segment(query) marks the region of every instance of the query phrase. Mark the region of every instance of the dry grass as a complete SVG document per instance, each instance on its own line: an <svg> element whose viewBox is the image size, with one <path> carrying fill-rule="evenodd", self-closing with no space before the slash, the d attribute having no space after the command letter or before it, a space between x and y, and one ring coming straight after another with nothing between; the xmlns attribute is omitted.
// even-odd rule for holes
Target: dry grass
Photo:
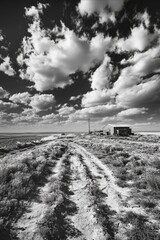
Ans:
<svg viewBox="0 0 160 240"><path fill-rule="evenodd" d="M134 137L126 138L108 137L101 139L102 138L90 140L87 149L98 157L101 156L101 161L114 171L113 172L117 179L117 184L121 187L126 187L131 189L131 197L134 201L134 203L148 213L153 219L158 220L160 219L159 211L158 209L160 197L160 160L159 143L160 139L158 138L142 136L132 136ZM154 234L155 229L154 225L146 221L141 221L140 217L134 216L134 221L133 227L130 231L128 239L135 240L143 239L147 240L154 239L156 240L160 238L157 234L158 233ZM81 144L83 145L83 141Z"/></svg>
<svg viewBox="0 0 160 240"><path fill-rule="evenodd" d="M64 153L66 146L59 145L53 147L49 147L46 150L43 146L41 150L35 150L29 153L25 154L18 155L14 154L13 155L9 155L3 158L0 163L0 235L5 236L5 240L9 239L10 234L13 238L14 233L11 227L12 223L16 221L22 214L26 206L26 203L36 196L37 192L37 187L44 184L47 176L51 173L51 169L57 157L62 155Z"/></svg>
<svg viewBox="0 0 160 240"><path fill-rule="evenodd" d="M77 211L76 204L71 201L69 196L73 193L69 190L69 189L71 173L69 157L68 155L65 155L61 167L60 172L59 172L57 177L52 178L50 184L50 194L45 198L45 202L50 206L50 210L46 213L42 220L38 225L39 225L39 232L43 239L50 239L63 240L68 239L66 238L70 236L77 237L80 235L80 232L76 229L74 227L67 217L70 215L75 214Z"/></svg>
<svg viewBox="0 0 160 240"><path fill-rule="evenodd" d="M125 220L126 224L130 223L132 226L132 228L128 231L127 236L128 234L128 240L159 240L160 238L160 234L159 236L158 229L156 227L152 227L148 224L147 220L144 216L136 214L132 212L128 212L125 217L124 222Z"/></svg>

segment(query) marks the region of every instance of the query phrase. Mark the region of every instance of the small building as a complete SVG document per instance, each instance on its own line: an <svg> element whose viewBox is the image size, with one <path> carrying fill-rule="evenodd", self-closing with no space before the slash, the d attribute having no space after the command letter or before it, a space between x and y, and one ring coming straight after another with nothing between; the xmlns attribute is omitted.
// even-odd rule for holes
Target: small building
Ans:
<svg viewBox="0 0 160 240"><path fill-rule="evenodd" d="M133 135L132 130L129 126L112 125L111 125L108 125L105 130L104 130L107 135L111 135L122 136L126 136Z"/></svg>

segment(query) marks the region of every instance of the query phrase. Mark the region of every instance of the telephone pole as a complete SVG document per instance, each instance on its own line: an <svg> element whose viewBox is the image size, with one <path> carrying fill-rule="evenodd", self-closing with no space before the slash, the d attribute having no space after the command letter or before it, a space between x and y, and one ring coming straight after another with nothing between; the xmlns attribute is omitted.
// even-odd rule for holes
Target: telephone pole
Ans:
<svg viewBox="0 0 160 240"><path fill-rule="evenodd" d="M90 135L91 130L90 132L90 119L88 119L88 132Z"/></svg>

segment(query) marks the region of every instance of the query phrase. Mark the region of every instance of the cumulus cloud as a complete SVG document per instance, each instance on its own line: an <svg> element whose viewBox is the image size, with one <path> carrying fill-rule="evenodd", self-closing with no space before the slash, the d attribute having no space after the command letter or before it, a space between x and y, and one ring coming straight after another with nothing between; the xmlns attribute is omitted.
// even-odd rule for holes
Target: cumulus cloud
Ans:
<svg viewBox="0 0 160 240"><path fill-rule="evenodd" d="M59 121L59 116L56 114L52 113L47 115L42 116L42 118L40 122L40 124L51 124Z"/></svg>
<svg viewBox="0 0 160 240"><path fill-rule="evenodd" d="M35 94L31 99L30 106L38 112L41 111L47 111L48 109L52 109L52 108L55 104L55 99L53 95L51 94Z"/></svg>
<svg viewBox="0 0 160 240"><path fill-rule="evenodd" d="M135 19L139 20L142 24L143 23L146 28L148 28L150 24L150 17L147 11L143 12L145 13L138 13L135 17Z"/></svg>
<svg viewBox="0 0 160 240"><path fill-rule="evenodd" d="M69 116L69 119L72 121L81 120L85 120L89 118L96 119L100 119L106 116L112 116L116 114L121 110L124 108L114 104L105 104L107 105L96 106L85 108L78 110L74 113Z"/></svg>
<svg viewBox="0 0 160 240"><path fill-rule="evenodd" d="M5 102L1 100L0 101L0 111L5 111L13 109L18 107L18 105L10 102Z"/></svg>
<svg viewBox="0 0 160 240"><path fill-rule="evenodd" d="M53 113L50 114L42 116L42 118L43 120L47 120L54 119L57 115Z"/></svg>
<svg viewBox="0 0 160 240"><path fill-rule="evenodd" d="M26 16L33 17L38 20L39 19L39 15L43 13L44 8L46 8L50 5L48 4L46 4L38 3L37 7L33 6L32 6L29 8L25 8L25 12Z"/></svg>
<svg viewBox="0 0 160 240"><path fill-rule="evenodd" d="M94 90L92 91L87 93L83 95L82 102L82 106L86 107L90 107L99 105L103 105L106 104L106 103L111 101L111 99L114 99L114 95L113 97L112 92L111 90Z"/></svg>
<svg viewBox="0 0 160 240"><path fill-rule="evenodd" d="M102 33L98 33L96 36L91 39L90 44L90 54L89 52L90 57L90 59L89 57L91 63L98 63L104 60L104 58L107 50L108 51L113 51L115 47L115 44L114 39L113 39L110 37L109 36L105 37L104 36Z"/></svg>
<svg viewBox="0 0 160 240"><path fill-rule="evenodd" d="M17 58L18 63L23 67L20 71L20 75L22 79L27 78L35 84L34 86L38 91L42 91L55 88L63 88L67 85L73 83L69 75L74 73L79 70L86 72L92 67L99 62L103 61L106 50L111 51L113 44L112 37L106 37L102 34L97 34L97 36L92 38L90 41L83 37L79 38L74 32L75 31L70 30L62 23L61 28L56 27L52 30L46 29L41 28L40 16L34 13L35 9L34 7L29 15L37 15L33 19L33 23L30 25L28 30L31 35L30 37L24 37L22 44L22 48ZM52 40L52 35L56 35L56 41Z"/></svg>
<svg viewBox="0 0 160 240"><path fill-rule="evenodd" d="M0 64L0 71L1 71L10 76L16 75L15 74L15 72L11 65L11 61L9 56L8 56L3 59L3 63Z"/></svg>
<svg viewBox="0 0 160 240"><path fill-rule="evenodd" d="M142 82L139 84L126 89L126 90L119 93L116 99L117 103L124 107L150 107L154 105L159 104L160 100L160 76L158 75L156 75L152 77L148 79L147 78L147 82Z"/></svg>
<svg viewBox="0 0 160 240"><path fill-rule="evenodd" d="M70 114L75 112L75 108L71 106L70 107L65 105L61 107L58 111L59 115L63 117L69 116Z"/></svg>
<svg viewBox="0 0 160 240"><path fill-rule="evenodd" d="M160 61L159 59L160 49L159 45L141 53L139 52L134 53L134 55L127 60L122 62L122 64L127 64L131 65L123 68L119 77L115 83L113 89L116 93L122 92L123 91L128 88L130 88L140 83L150 81L149 75L152 74L158 74L160 71Z"/></svg>
<svg viewBox="0 0 160 240"><path fill-rule="evenodd" d="M151 73L156 73L160 71L160 63L159 59L160 51L159 43L158 45L153 47L146 51L141 53L136 52L133 56L134 57L129 58L127 61L123 61L122 64L131 64L129 71L131 72L131 74L137 75L141 77Z"/></svg>
<svg viewBox="0 0 160 240"><path fill-rule="evenodd" d="M116 21L115 13L111 12L113 13L106 12L104 11L101 11L99 15L99 22L102 24L106 22L111 22L115 23Z"/></svg>
<svg viewBox="0 0 160 240"><path fill-rule="evenodd" d="M149 34L149 30L144 27L142 23L140 26L136 27L134 27L131 31L131 35L126 39L123 38L118 40L117 45L117 46L119 49L119 51L133 51L137 50L139 51L143 51L152 45L152 43L158 40L158 32L150 33Z"/></svg>
<svg viewBox="0 0 160 240"><path fill-rule="evenodd" d="M110 63L111 59L106 55L104 60L102 64L101 64L99 68L98 67L92 75L90 80L92 83L91 85L92 89L97 89L99 90L104 89L108 89L110 84L110 82L112 75L113 67Z"/></svg>
<svg viewBox="0 0 160 240"><path fill-rule="evenodd" d="M72 96L70 97L70 101L75 101L81 98L81 95L77 95L79 96Z"/></svg>
<svg viewBox="0 0 160 240"><path fill-rule="evenodd" d="M27 92L25 92L21 93L13 94L10 98L11 101L15 103L19 103L27 105L31 107L33 112L46 111L53 108L52 107L55 105L55 97L51 94L36 94L32 96L32 95Z"/></svg>
<svg viewBox="0 0 160 240"><path fill-rule="evenodd" d="M31 96L28 92L24 92L22 93L18 93L14 94L9 98L12 102L17 103L21 103L27 105L31 100Z"/></svg>
<svg viewBox="0 0 160 240"><path fill-rule="evenodd" d="M2 35L0 35L0 41L3 41L4 39Z"/></svg>
<svg viewBox="0 0 160 240"><path fill-rule="evenodd" d="M7 98L9 95L9 93L1 87L0 88L0 99L5 98Z"/></svg>
<svg viewBox="0 0 160 240"><path fill-rule="evenodd" d="M12 119L12 115L11 117L12 113L8 114L9 113L3 112L1 110L0 115L0 126L6 125L10 124L10 120Z"/></svg>
<svg viewBox="0 0 160 240"><path fill-rule="evenodd" d="M23 110L20 114L16 113L13 114L12 118L12 122L13 124L24 123L29 124L39 122L41 119L37 113L32 109L27 108Z"/></svg>
<svg viewBox="0 0 160 240"><path fill-rule="evenodd" d="M118 117L128 118L138 115L145 114L146 113L148 109L146 108L129 108L131 109L127 109L122 111L117 114Z"/></svg>
<svg viewBox="0 0 160 240"><path fill-rule="evenodd" d="M119 12L123 7L125 0L81 0L77 8L80 14L83 16L85 15L90 16L95 13L98 14L99 18L99 22L102 24L106 22L106 23L111 22L115 23L116 19L115 14L115 12Z"/></svg>
<svg viewBox="0 0 160 240"><path fill-rule="evenodd" d="M102 14L103 12L107 12L106 9L108 8L113 11L116 12L116 11L120 11L123 7L125 0L81 0L79 4L78 5L78 9L80 13L82 16L86 14L90 16L91 15L94 13Z"/></svg>

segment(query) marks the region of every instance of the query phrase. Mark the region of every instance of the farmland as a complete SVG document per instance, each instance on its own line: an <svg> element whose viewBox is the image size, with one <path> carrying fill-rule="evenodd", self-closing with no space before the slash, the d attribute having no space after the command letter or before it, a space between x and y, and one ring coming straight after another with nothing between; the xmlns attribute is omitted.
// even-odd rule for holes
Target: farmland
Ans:
<svg viewBox="0 0 160 240"><path fill-rule="evenodd" d="M122 240L141 240L160 239L160 160L159 137L134 136L126 138L109 137L89 135L59 136L48 137L42 140L34 139L27 143L17 145L8 151L2 153L0 164L0 235L2 240L14 239L27 240L41 240L46 239L67 240L105 240L109 239Z"/></svg>

